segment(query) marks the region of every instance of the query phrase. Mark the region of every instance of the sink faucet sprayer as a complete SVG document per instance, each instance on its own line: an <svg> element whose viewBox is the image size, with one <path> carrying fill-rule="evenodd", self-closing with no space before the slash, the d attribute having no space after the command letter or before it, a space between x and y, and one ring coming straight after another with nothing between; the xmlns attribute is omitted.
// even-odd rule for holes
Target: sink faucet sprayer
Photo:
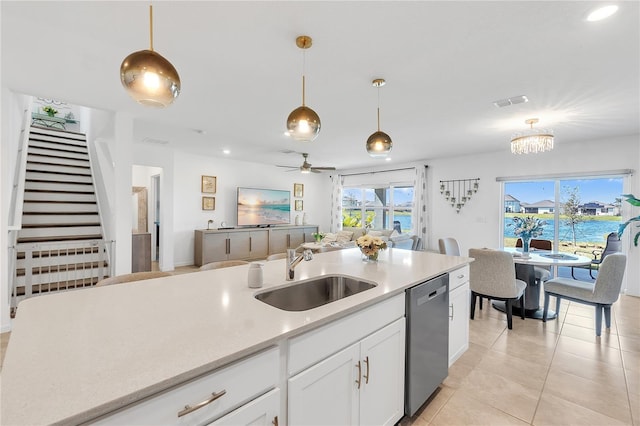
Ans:
<svg viewBox="0 0 640 426"><path fill-rule="evenodd" d="M296 253L295 249L287 249L286 268L286 280L293 280L295 275L294 268L303 260L308 261L313 259L313 255L311 250L307 249L303 251L303 253L296 257Z"/></svg>

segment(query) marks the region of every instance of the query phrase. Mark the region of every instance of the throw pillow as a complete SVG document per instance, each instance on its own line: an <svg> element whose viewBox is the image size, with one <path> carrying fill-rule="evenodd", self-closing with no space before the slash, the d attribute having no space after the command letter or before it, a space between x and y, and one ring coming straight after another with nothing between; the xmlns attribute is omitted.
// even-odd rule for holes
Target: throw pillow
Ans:
<svg viewBox="0 0 640 426"><path fill-rule="evenodd" d="M352 240L353 235L354 233L350 231L339 231L336 237L336 241L339 243L345 243Z"/></svg>
<svg viewBox="0 0 640 426"><path fill-rule="evenodd" d="M331 233L327 233L321 241L323 243L330 243L335 242L337 241L337 237L336 234Z"/></svg>

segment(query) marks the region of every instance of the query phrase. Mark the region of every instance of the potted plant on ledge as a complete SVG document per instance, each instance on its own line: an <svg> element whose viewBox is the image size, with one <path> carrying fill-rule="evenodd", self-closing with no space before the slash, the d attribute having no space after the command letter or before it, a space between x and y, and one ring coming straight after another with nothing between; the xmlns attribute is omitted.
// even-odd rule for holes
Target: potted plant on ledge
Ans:
<svg viewBox="0 0 640 426"><path fill-rule="evenodd" d="M59 112L56 110L52 107L48 105L42 108L42 109L49 117L53 117Z"/></svg>

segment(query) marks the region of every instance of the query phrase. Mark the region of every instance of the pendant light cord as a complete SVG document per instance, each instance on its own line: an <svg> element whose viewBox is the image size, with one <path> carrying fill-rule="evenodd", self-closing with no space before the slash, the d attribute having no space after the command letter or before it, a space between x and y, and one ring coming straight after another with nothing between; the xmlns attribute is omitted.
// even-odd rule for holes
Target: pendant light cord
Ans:
<svg viewBox="0 0 640 426"><path fill-rule="evenodd" d="M303 49L303 62L302 66L303 70L302 77L302 105L304 108L305 104L305 78L306 58L306 51L307 50Z"/></svg>
<svg viewBox="0 0 640 426"><path fill-rule="evenodd" d="M378 86L377 89L377 115L378 133L380 130L380 86Z"/></svg>
<svg viewBox="0 0 640 426"><path fill-rule="evenodd" d="M152 4L150 4L149 7L149 14L150 26L149 24L150 30L150 51L153 51L153 17Z"/></svg>

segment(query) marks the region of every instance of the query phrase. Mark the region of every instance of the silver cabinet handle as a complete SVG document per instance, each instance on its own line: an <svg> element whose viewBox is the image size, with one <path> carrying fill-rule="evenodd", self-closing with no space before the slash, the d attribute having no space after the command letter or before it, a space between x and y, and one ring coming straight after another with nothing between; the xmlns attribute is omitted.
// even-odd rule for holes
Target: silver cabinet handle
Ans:
<svg viewBox="0 0 640 426"><path fill-rule="evenodd" d="M454 305L452 304L450 304L451 311L451 315L449 317L451 321L453 320L454 316Z"/></svg>
<svg viewBox="0 0 640 426"><path fill-rule="evenodd" d="M358 369L358 378L355 382L357 383L358 387L358 389L360 389L361 383L361 363L359 360L358 363L355 365Z"/></svg>
<svg viewBox="0 0 640 426"><path fill-rule="evenodd" d="M456 277L459 279L461 279L465 277L465 275L463 274L461 274Z"/></svg>
<svg viewBox="0 0 640 426"><path fill-rule="evenodd" d="M366 374L363 376L365 380L365 384L368 384L369 379L370 375L370 362L368 356L366 356L364 361L366 365Z"/></svg>
<svg viewBox="0 0 640 426"><path fill-rule="evenodd" d="M199 409L213 402L226 394L226 390L223 390L218 393L212 393L212 396L208 399L201 402L193 406L187 405L184 408L184 409L178 412L178 418L183 416Z"/></svg>

